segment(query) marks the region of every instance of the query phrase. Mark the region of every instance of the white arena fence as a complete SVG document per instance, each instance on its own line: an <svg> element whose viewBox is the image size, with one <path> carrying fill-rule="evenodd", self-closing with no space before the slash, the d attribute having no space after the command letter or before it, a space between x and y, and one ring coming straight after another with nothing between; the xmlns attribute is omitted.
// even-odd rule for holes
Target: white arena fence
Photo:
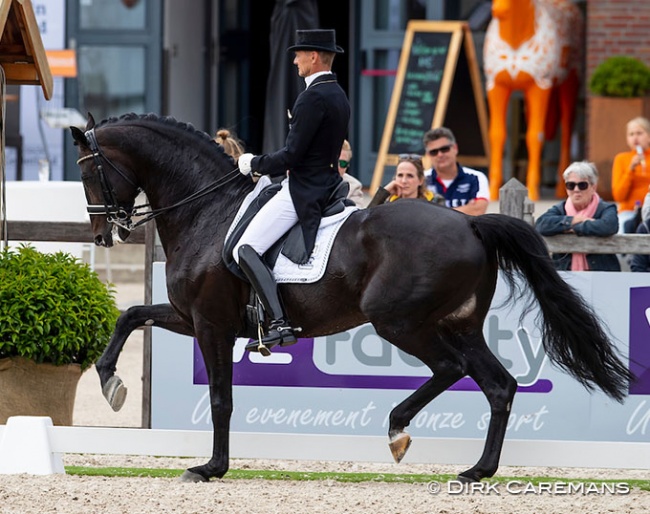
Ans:
<svg viewBox="0 0 650 514"><path fill-rule="evenodd" d="M96 454L210 458L212 449L212 431L62 426L53 426L50 417L17 416L8 419L7 425L0 425L0 474L24 473L42 475L64 472L64 454ZM247 458L303 460L307 454L310 460L374 462L392 462L387 437L369 436L332 436L297 434L235 433L231 434L230 452L232 458ZM539 466L630 469L650 469L650 444L644 443L506 440L501 457L501 466ZM408 472L408 463L423 463L431 465L431 472L435 473L436 465L448 464L461 466L473 463L483 450L484 439L436 439L424 438L414 440L412 447L400 465L395 467L395 473Z"/></svg>

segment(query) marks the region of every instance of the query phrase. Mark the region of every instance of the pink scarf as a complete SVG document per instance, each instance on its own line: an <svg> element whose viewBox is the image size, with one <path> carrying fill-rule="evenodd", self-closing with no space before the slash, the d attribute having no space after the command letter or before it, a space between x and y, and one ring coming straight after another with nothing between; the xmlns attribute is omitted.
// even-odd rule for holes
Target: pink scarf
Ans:
<svg viewBox="0 0 650 514"><path fill-rule="evenodd" d="M593 218L595 214L600 198L598 194L594 193L590 202L584 209L578 211L570 199L567 200L565 204L565 208L567 215L571 216L582 215L589 218ZM571 271L585 271L589 269L585 253L573 253L572 256Z"/></svg>

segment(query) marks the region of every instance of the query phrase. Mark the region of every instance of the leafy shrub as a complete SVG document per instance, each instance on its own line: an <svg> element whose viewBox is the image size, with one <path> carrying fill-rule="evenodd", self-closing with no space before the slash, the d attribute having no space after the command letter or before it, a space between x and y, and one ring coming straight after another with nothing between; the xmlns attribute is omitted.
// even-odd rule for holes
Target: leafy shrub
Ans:
<svg viewBox="0 0 650 514"><path fill-rule="evenodd" d="M597 95L613 97L640 97L645 95L650 89L650 67L639 60L635 58L627 56L613 56L605 60L597 66L591 78L589 85L591 92Z"/></svg>
<svg viewBox="0 0 650 514"><path fill-rule="evenodd" d="M0 358L21 356L39 363L50 363L57 365L76 363L80 365L82 371L91 366L101 355L111 336L119 311L116 306L113 289L102 282L89 266L62 252L53 254L41 253L29 246L22 246L17 249L5 249L0 254Z"/></svg>

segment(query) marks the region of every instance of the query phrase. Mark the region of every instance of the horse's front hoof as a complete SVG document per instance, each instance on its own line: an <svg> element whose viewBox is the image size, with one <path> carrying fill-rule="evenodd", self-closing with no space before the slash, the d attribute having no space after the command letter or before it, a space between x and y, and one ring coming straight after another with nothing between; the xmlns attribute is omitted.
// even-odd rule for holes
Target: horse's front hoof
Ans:
<svg viewBox="0 0 650 514"><path fill-rule="evenodd" d="M402 432L394 437L389 444L389 447L396 463L400 463L410 446L412 441L410 436L407 432Z"/></svg>
<svg viewBox="0 0 650 514"><path fill-rule="evenodd" d="M471 483L478 482L481 480L480 479L468 474L466 475L467 472L460 474L457 476L457 480L462 483Z"/></svg>
<svg viewBox="0 0 650 514"><path fill-rule="evenodd" d="M197 473L192 472L189 469L184 471L182 475L179 478L180 482L191 483L208 482L209 480Z"/></svg>
<svg viewBox="0 0 650 514"><path fill-rule="evenodd" d="M127 390L119 376L113 375L106 383L102 389L102 392L112 409L116 412L121 409L125 402L127 394Z"/></svg>

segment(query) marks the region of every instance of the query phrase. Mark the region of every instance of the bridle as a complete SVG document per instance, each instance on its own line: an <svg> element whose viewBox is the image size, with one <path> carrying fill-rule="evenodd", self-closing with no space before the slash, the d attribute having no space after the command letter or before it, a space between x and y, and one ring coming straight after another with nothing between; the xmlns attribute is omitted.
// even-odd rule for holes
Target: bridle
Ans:
<svg viewBox="0 0 650 514"><path fill-rule="evenodd" d="M104 169L103 161L112 168L127 182L137 189L138 194L142 190L129 175L105 155L102 151L97 140L94 128L85 132L85 136L92 153L80 158L76 161L78 165L92 158L100 181L104 205L90 204L86 208L90 216L97 215L105 215L108 223L124 229L130 232L136 228L152 220L170 210L187 204L214 191L235 179L239 174L239 167L233 170L214 182L191 194L173 205L153 210L149 204L136 205L128 211L118 203L114 189ZM135 216L144 216L140 220L134 223L131 218ZM146 208L150 209L146 211L139 211Z"/></svg>

